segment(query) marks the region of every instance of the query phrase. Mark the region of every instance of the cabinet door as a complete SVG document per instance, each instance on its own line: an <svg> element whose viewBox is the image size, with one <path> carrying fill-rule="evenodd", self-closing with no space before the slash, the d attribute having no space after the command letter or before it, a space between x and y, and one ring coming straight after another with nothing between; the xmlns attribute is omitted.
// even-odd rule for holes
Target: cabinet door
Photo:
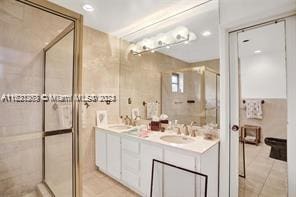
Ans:
<svg viewBox="0 0 296 197"><path fill-rule="evenodd" d="M164 196L167 197L180 197L178 196L194 197L196 192L196 188L195 186L196 184L195 175L191 173L172 167L164 165L163 170L163 182L164 180L163 188ZM195 157L174 151L169 150L165 150L164 153L164 161L171 164L187 169L196 171L195 170Z"/></svg>
<svg viewBox="0 0 296 197"><path fill-rule="evenodd" d="M154 145L150 145L141 143L141 148L141 191L144 195L145 196L150 196L151 177L152 169L152 160L155 159L162 160L162 148L157 147ZM153 170L155 171L154 176L153 195L151 196L162 196L162 169L161 167L157 167Z"/></svg>
<svg viewBox="0 0 296 197"><path fill-rule="evenodd" d="M107 172L115 178L120 179L121 171L121 150L120 141L120 137L115 135L107 134Z"/></svg>
<svg viewBox="0 0 296 197"><path fill-rule="evenodd" d="M107 162L106 164L107 159L106 154L107 152L106 135L105 133L100 131L96 131L96 145L95 143L96 149L96 166L100 168L102 170L106 170L106 168Z"/></svg>

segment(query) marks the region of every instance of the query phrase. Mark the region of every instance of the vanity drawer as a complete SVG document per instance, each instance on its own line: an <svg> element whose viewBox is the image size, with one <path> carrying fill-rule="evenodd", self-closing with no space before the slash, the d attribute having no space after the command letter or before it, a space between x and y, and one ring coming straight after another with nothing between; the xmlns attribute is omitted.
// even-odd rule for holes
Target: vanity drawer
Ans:
<svg viewBox="0 0 296 197"><path fill-rule="evenodd" d="M135 157L124 151L123 150L122 157L122 169L124 170L128 170L132 172L137 173L140 171L140 159Z"/></svg>
<svg viewBox="0 0 296 197"><path fill-rule="evenodd" d="M125 182L129 185L137 189L139 189L140 185L140 177L137 175L131 172L126 170L122 170L122 178L124 181Z"/></svg>
<svg viewBox="0 0 296 197"><path fill-rule="evenodd" d="M122 141L122 149L133 153L138 154L140 153L140 146L139 142L138 142L131 140L123 138Z"/></svg>

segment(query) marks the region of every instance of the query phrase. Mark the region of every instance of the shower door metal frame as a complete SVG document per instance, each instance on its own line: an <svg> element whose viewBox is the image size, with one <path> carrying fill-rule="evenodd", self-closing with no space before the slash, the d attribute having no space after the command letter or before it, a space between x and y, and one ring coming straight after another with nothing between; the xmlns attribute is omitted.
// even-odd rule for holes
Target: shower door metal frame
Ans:
<svg viewBox="0 0 296 197"><path fill-rule="evenodd" d="M73 22L74 39L73 54L73 90L72 94L77 95L81 93L82 87L82 47L83 25L83 16L77 13L70 10L57 5L48 1L42 0L15 0L19 2L55 15L69 20ZM78 197L82 196L81 191L80 161L79 154L79 108L80 106L78 102L74 100L72 107L72 126L71 130L72 134L72 191L73 197ZM45 125L45 121L44 110L43 111L42 125ZM43 155L42 162L45 163L44 150L44 146L42 152ZM43 129L43 140L44 142L45 133L44 126ZM43 173L43 183L44 181L44 171Z"/></svg>
<svg viewBox="0 0 296 197"><path fill-rule="evenodd" d="M74 136L73 128L73 124L74 122L72 117L72 127L67 129L63 129L53 130L47 131L45 126L46 122L45 109L45 102L43 102L42 105L42 110L43 122L42 126L43 130L42 143L42 181L43 183L47 188L53 197L55 194L46 181L46 175L45 171L46 167L46 156L45 158L46 147L45 143L46 141L46 137L58 135L68 134L72 133L72 144L71 142L72 154L73 154L73 146L74 148L73 141L73 134ZM74 30L74 26L73 22L68 26L49 43L43 50L43 55L44 59L43 64L43 94L46 94L46 68L47 52L53 47L66 37L69 34ZM72 84L71 91L73 97L74 90L73 86L74 72L74 65L72 65L72 67L73 73L71 78ZM74 173L76 172L72 172L72 195L74 192L73 193L74 186ZM75 41L73 38L73 61L74 59L74 45ZM73 101L71 104L73 110ZM72 164L72 166L72 171L74 168ZM73 160L72 163L73 165ZM73 155L72 156L73 159Z"/></svg>

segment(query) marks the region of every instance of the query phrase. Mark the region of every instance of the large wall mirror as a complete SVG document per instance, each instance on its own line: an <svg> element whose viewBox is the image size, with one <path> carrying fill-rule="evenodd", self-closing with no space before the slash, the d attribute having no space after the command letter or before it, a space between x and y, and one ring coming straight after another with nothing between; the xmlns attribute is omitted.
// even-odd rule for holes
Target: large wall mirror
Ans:
<svg viewBox="0 0 296 197"><path fill-rule="evenodd" d="M165 123L171 124L205 126L219 127L219 61L218 22L218 11L216 2L209 3L205 6L202 5L187 12L148 27L123 37L120 44L120 91L120 97L119 101L120 107L120 115L124 118L128 116L133 119L137 119L142 123L149 122L157 117Z"/></svg>

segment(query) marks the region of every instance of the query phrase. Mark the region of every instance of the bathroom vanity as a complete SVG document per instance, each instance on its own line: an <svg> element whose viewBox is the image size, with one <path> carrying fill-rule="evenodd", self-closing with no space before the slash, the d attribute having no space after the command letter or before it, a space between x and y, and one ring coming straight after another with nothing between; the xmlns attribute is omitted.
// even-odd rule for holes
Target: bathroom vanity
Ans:
<svg viewBox="0 0 296 197"><path fill-rule="evenodd" d="M190 170L202 173L208 176L208 184L207 191L209 197L213 197L218 196L218 181L219 167L218 162L219 140L206 140L201 137L192 137L176 135L173 131L163 132L153 132L148 136L144 138L137 135L137 128L123 125L110 125L95 128L96 138L96 165L98 169L136 192L142 196L150 196L150 191L152 164L152 160L155 159L181 167ZM204 178L195 175L159 165L158 167L155 167L153 196L178 196L195 197L204 196ZM182 194L177 188L182 186Z"/></svg>

